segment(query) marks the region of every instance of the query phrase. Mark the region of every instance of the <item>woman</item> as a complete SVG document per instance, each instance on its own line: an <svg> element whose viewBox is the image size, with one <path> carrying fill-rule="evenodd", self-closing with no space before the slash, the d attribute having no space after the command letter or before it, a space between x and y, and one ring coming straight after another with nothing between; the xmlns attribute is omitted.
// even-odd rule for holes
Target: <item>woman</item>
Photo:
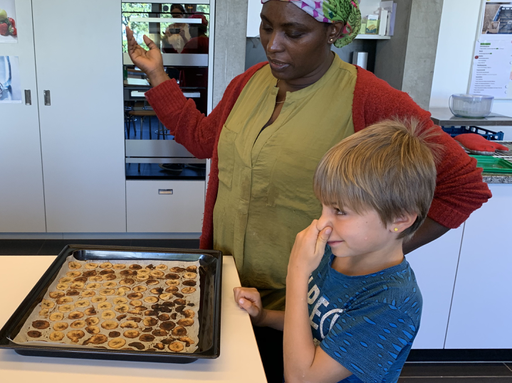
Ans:
<svg viewBox="0 0 512 383"><path fill-rule="evenodd" d="M189 30L189 25L186 23L174 23L169 25L166 29L162 38L162 52L167 53L180 53L183 51L184 47L191 37ZM184 7L180 4L171 4L171 14L172 18L182 18L186 17L186 13Z"/></svg>
<svg viewBox="0 0 512 383"><path fill-rule="evenodd" d="M321 207L314 197L312 183L314 169L327 150L345 137L382 119L416 117L427 127L432 125L430 114L417 106L407 94L394 89L368 71L342 61L331 50L332 43L339 47L348 44L357 35L360 24L360 13L356 3L350 0L296 1L262 0L260 36L269 63L260 63L237 77L229 84L221 101L207 117L197 111L193 100L186 100L176 83L163 71L161 53L148 37L143 37L150 50L145 52L135 41L131 32L127 29L129 52L134 63L146 73L153 88L145 94L159 118L175 137L176 141L182 144L197 158L212 158L201 240L201 248L214 248L234 256L243 286L256 287L261 292L264 308L275 309L284 307L286 267L295 236L320 214ZM467 156L457 143L439 129L440 134L433 139L445 148L438 170L438 181L435 198L426 221L404 251L409 252L460 225L491 196L474 159Z"/></svg>

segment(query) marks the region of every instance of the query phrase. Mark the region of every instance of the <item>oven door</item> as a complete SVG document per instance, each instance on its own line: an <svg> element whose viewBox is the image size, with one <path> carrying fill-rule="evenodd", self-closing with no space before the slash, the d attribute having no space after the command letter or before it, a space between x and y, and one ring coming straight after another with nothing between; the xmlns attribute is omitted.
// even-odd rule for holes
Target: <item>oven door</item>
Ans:
<svg viewBox="0 0 512 383"><path fill-rule="evenodd" d="M146 75L133 64L127 52L126 25L131 28L138 43L147 50L143 40L145 34L161 48L164 67L169 77L175 79L186 97L193 100L201 113L208 114L211 109L211 77L212 45L210 41L210 25L211 19L209 2L190 4L171 4L159 0L145 3L128 1L122 2L123 62L124 102L126 150L126 179L205 179L207 161L197 159L183 147L175 142L168 130L159 120L144 95L150 88Z"/></svg>

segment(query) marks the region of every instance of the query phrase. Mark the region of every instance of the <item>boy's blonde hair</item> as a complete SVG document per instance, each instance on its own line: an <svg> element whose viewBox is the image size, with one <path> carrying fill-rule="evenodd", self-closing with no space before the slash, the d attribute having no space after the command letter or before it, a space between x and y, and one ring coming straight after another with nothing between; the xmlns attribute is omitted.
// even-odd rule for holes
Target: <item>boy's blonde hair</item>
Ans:
<svg viewBox="0 0 512 383"><path fill-rule="evenodd" d="M317 167L314 178L314 190L317 197L325 206L349 207L359 214L372 209L376 211L385 225L407 213L418 215L416 221L398 237L409 239L425 219L431 204L436 184L435 147L424 140L431 135L428 131L421 131L417 121L386 120L368 127L344 139L327 152Z"/></svg>

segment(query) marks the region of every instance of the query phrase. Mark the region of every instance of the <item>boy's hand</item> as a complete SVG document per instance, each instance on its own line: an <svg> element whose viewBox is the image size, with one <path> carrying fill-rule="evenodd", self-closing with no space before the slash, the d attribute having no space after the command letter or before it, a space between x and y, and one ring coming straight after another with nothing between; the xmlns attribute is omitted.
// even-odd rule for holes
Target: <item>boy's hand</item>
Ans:
<svg viewBox="0 0 512 383"><path fill-rule="evenodd" d="M264 319L265 315L265 311L262 306L261 297L257 289L253 288L235 287L234 290L234 296L235 300L239 307L247 311L251 318L251 322L255 325L261 325Z"/></svg>
<svg viewBox="0 0 512 383"><path fill-rule="evenodd" d="M304 277L308 278L311 273L318 267L325 251L325 247L332 231L332 227L325 227L320 230L317 227L318 221L314 219L310 226L297 234L291 253L288 268L288 273L296 273L303 274Z"/></svg>

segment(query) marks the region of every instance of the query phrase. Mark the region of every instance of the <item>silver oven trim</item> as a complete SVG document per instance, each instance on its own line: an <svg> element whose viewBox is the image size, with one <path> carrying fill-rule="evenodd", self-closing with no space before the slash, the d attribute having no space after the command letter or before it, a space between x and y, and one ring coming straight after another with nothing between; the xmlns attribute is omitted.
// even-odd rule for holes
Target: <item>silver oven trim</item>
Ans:
<svg viewBox="0 0 512 383"><path fill-rule="evenodd" d="M187 53L183 54L175 53L163 53L163 66L179 66L202 67L208 67L209 61L209 54L191 54ZM129 56L128 53L123 53L123 65L134 65Z"/></svg>
<svg viewBox="0 0 512 383"><path fill-rule="evenodd" d="M139 163L143 164L152 163L165 163L188 164L206 164L206 159L199 159L192 157L179 158L175 157L176 158L162 157L150 157L152 158L144 157L127 157L125 163Z"/></svg>
<svg viewBox="0 0 512 383"><path fill-rule="evenodd" d="M194 157L191 153L186 150L185 147L173 140L147 140L125 139L126 157Z"/></svg>

